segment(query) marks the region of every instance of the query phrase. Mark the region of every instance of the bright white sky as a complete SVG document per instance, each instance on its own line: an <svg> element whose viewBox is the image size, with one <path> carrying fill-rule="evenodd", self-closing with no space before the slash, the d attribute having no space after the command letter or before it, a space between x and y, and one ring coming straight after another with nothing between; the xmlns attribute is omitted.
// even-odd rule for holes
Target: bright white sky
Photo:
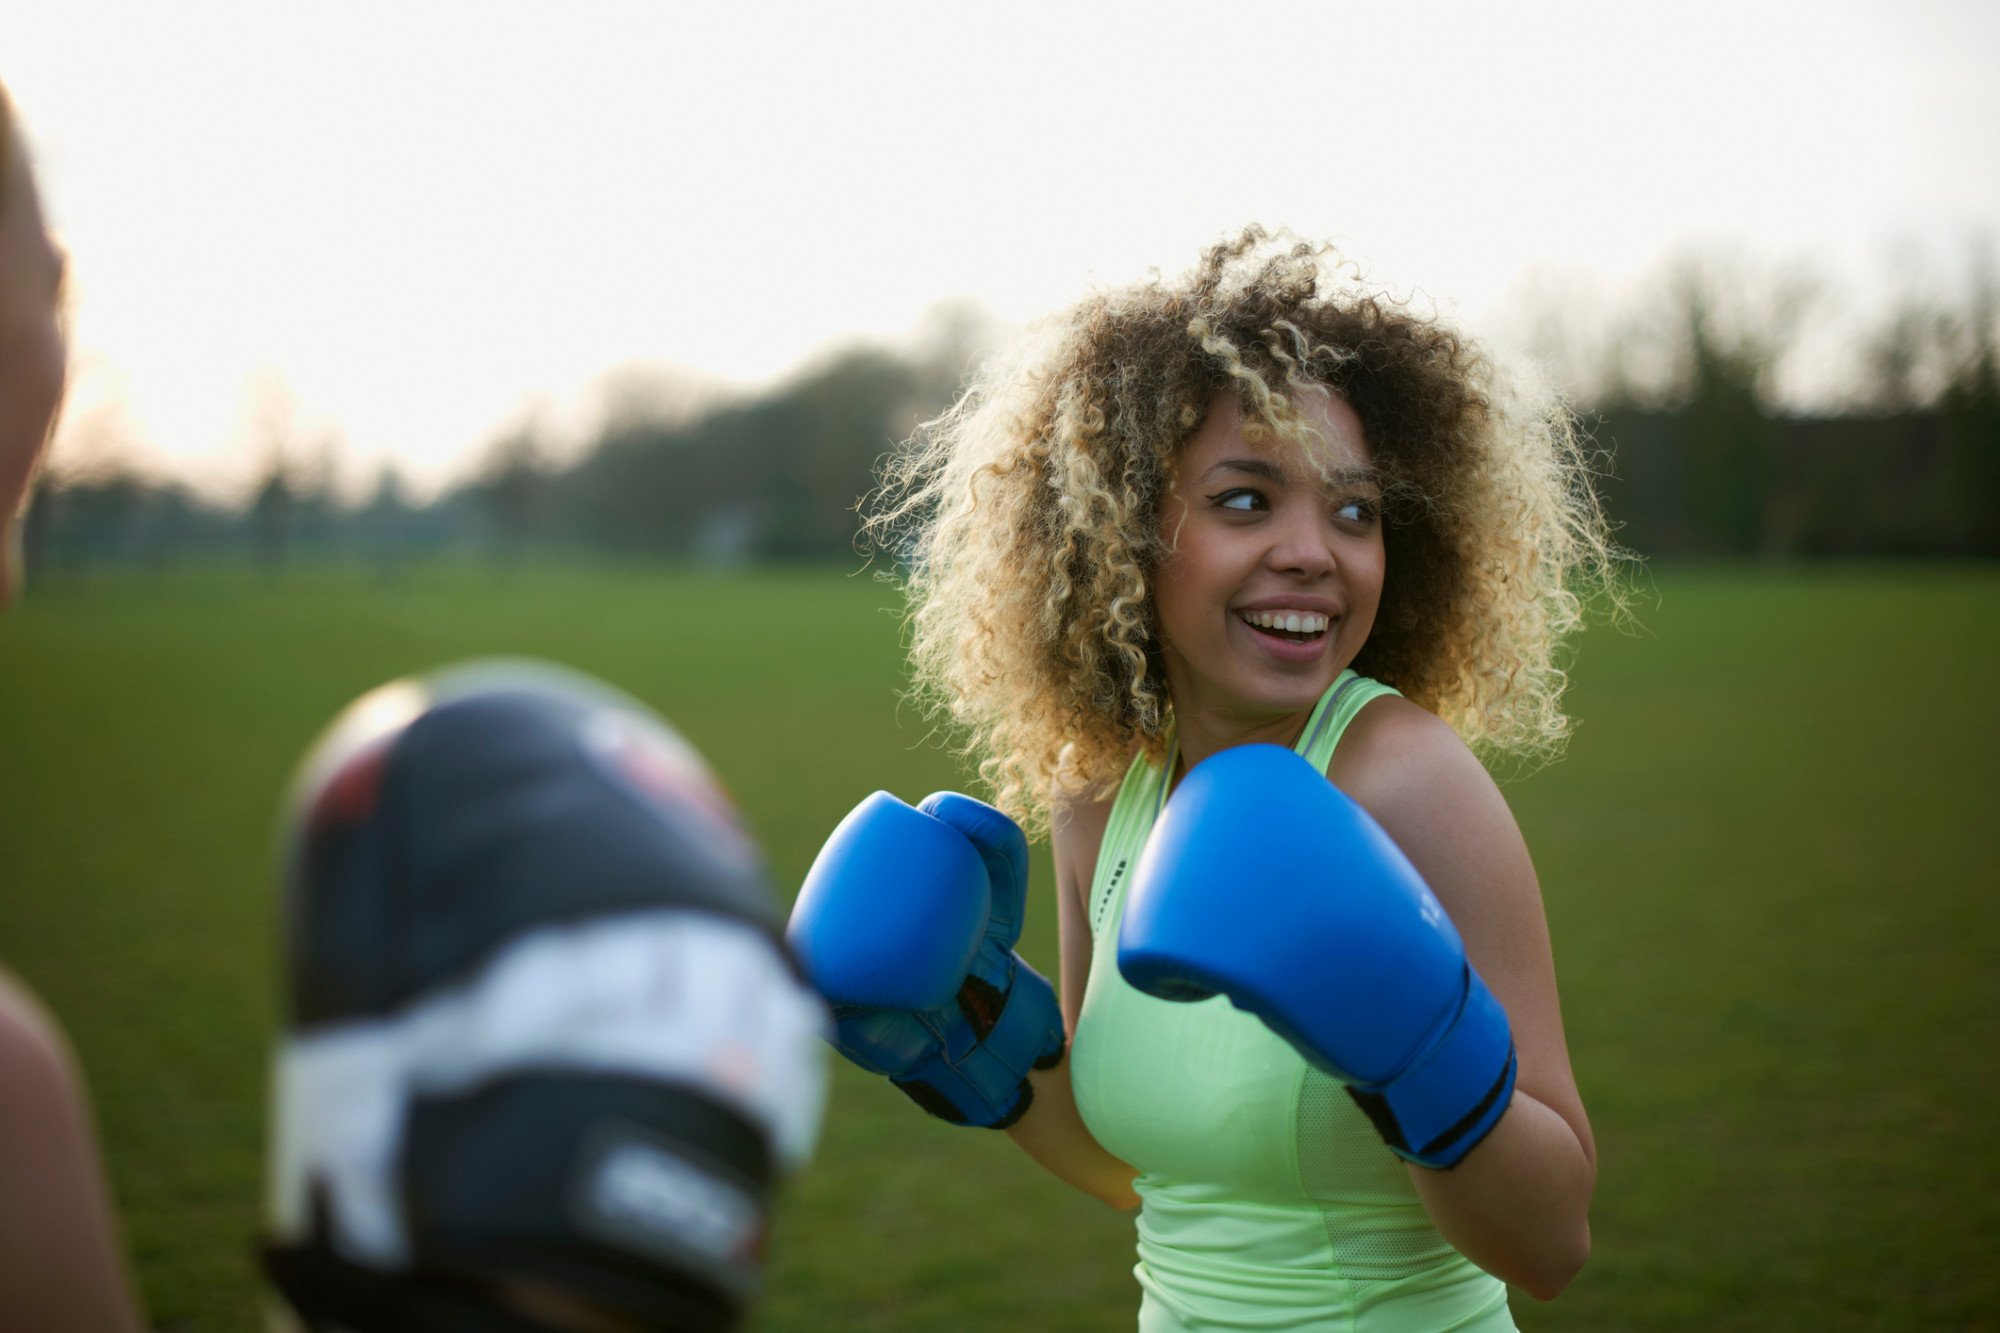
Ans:
<svg viewBox="0 0 2000 1333"><path fill-rule="evenodd" d="M1379 278L1454 302L1475 324L1495 321L1528 287L1616 294L1695 244L1822 271L1852 308L1884 300L1893 281L1962 282L1973 245L2000 235L2000 7L1981 0L1466 4L988 4L346 3L4 3L0 60L37 152L50 211L74 255L77 386L58 460L119 412L140 455L228 491L254 470L258 385L287 384L303 429L340 431L351 485L393 458L425 488L457 476L495 434L538 405L556 429L582 434L602 374L626 363L668 363L746 385L771 381L844 340L907 340L937 302L968 297L1013 322L1068 302L1089 286L1186 266L1203 243L1252 219L1339 241Z"/></svg>

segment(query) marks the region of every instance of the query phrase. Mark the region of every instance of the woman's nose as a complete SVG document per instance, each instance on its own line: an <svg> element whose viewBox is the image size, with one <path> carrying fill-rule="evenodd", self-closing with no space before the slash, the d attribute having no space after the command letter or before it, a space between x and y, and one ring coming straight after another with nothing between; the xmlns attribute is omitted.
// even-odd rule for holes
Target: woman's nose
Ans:
<svg viewBox="0 0 2000 1333"><path fill-rule="evenodd" d="M1310 576L1324 575L1335 567L1335 556L1326 523L1316 509L1301 505L1281 513L1279 522L1271 529L1273 540L1266 562L1275 570Z"/></svg>

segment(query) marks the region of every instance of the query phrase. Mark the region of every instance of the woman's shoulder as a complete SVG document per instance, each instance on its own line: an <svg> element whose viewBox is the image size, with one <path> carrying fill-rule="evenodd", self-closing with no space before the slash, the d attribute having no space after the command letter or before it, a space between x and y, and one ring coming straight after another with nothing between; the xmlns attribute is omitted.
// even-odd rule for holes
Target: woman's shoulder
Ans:
<svg viewBox="0 0 2000 1333"><path fill-rule="evenodd" d="M1050 848L1059 878L1087 891L1120 785L1117 781L1101 781L1069 787L1059 785L1052 791L1050 799Z"/></svg>
<svg viewBox="0 0 2000 1333"><path fill-rule="evenodd" d="M1101 843L1116 797L1116 787L1094 786L1073 791L1058 792L1051 800L1050 839L1052 849L1059 862L1069 853L1088 850L1093 858L1097 846Z"/></svg>
<svg viewBox="0 0 2000 1333"><path fill-rule="evenodd" d="M1441 717L1397 694L1384 694L1363 706L1343 733L1328 766L1328 778L1385 824L1397 815L1420 816L1445 813L1469 800L1483 802L1498 795L1497 787L1476 755Z"/></svg>

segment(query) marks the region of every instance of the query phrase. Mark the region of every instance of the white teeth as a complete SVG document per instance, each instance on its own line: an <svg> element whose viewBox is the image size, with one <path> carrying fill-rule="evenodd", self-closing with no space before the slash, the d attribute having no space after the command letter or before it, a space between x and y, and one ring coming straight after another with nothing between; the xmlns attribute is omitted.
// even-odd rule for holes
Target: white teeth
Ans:
<svg viewBox="0 0 2000 1333"><path fill-rule="evenodd" d="M1250 611L1239 614L1247 623L1262 628L1292 633L1318 634L1325 631L1330 625L1329 617L1315 613Z"/></svg>

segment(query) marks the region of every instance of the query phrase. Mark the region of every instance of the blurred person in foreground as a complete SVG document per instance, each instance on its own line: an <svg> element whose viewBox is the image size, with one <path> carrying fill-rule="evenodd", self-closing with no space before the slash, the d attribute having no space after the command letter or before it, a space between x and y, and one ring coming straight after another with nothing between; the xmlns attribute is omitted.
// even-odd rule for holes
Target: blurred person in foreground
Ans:
<svg viewBox="0 0 2000 1333"><path fill-rule="evenodd" d="M663 723L629 699L580 676L515 663L387 686L356 703L307 758L288 827L289 1022L276 1057L266 1271L289 1304L271 1320L317 1330L720 1330L740 1324L758 1292L770 1201L780 1178L810 1154L824 1101L820 1005L793 971L757 851L696 754ZM79 1069L58 1025L22 986L0 969L0 1329L39 1333L128 1333L141 1327ZM14 523L51 432L64 392L63 254L48 233L11 102L0 93L0 606L20 576Z"/></svg>
<svg viewBox="0 0 2000 1333"><path fill-rule="evenodd" d="M758 1293L771 1206L781 1180L809 1156L825 1102L824 1009L793 964L760 853L696 751L647 709L591 679L542 664L499 661L391 683L354 702L305 758L286 823L285 936L287 1015L275 1056L265 1270L300 1325L315 1330L727 1330L744 1320Z"/></svg>
<svg viewBox="0 0 2000 1333"><path fill-rule="evenodd" d="M878 792L835 830L802 890L790 929L808 970L835 1007L839 1049L948 1121L999 1128L1062 1180L1137 1216L1143 1333L1238 1328L1512 1330L1506 1283L1547 1300L1585 1263L1597 1156L1565 1044L1547 925L1533 864L1505 800L1477 756L1547 756L1565 737L1559 646L1619 563L1566 417L1442 321L1365 285L1323 247L1271 239L1255 228L1209 250L1189 275L1094 295L1033 331L912 444L871 519L880 546L905 558L918 684L967 732L1000 808L941 792L914 809ZM1015 954L1028 869L1019 819L1051 834L1062 994Z"/></svg>
<svg viewBox="0 0 2000 1333"><path fill-rule="evenodd" d="M139 1325L80 1071L57 1024L26 989L0 968L0 1328L53 1332L137 1329ZM46 229L25 145L4 86L0 86L0 377L0 609L10 600L18 573L15 521L57 415L66 377L61 305L66 259Z"/></svg>

